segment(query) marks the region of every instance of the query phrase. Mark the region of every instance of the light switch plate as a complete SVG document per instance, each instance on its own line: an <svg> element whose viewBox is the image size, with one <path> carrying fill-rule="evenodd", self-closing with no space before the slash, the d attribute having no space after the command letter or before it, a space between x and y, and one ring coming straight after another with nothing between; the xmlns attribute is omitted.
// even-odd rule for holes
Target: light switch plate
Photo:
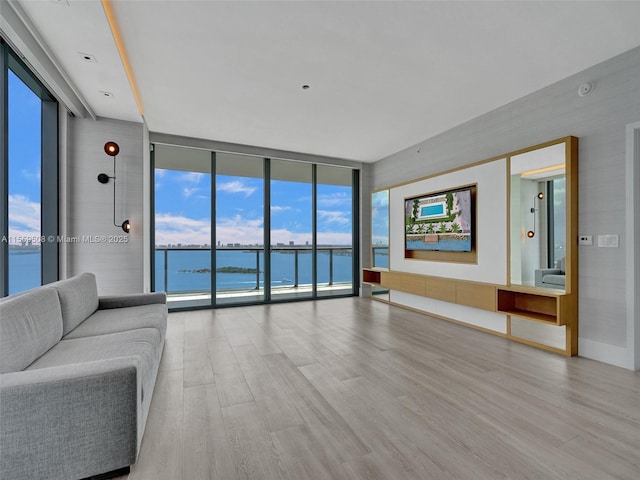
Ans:
<svg viewBox="0 0 640 480"><path fill-rule="evenodd" d="M619 235L598 235L598 247L613 248L619 248Z"/></svg>

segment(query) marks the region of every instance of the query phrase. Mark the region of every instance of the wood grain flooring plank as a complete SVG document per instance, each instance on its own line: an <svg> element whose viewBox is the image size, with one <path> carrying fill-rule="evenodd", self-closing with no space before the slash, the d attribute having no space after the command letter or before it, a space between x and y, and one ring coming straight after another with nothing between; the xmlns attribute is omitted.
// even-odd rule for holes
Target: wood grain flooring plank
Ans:
<svg viewBox="0 0 640 480"><path fill-rule="evenodd" d="M293 478L321 480L338 480L350 478L329 445L315 434L314 430L305 424L270 433L273 439L287 465L287 469L291 472Z"/></svg>
<svg viewBox="0 0 640 480"><path fill-rule="evenodd" d="M307 379L293 363L283 355L273 355L264 358L271 370L272 374L277 380L303 420L325 444L330 446L339 461L343 462L370 452L368 448L354 432L350 426Z"/></svg>
<svg viewBox="0 0 640 480"><path fill-rule="evenodd" d="M283 480L292 479L289 472L264 424L254 401L221 408L233 460L236 468L236 479Z"/></svg>
<svg viewBox="0 0 640 480"><path fill-rule="evenodd" d="M169 371L159 371L149 412L146 427L137 462L132 468L129 476L130 480L146 480L151 478L161 480L173 480L182 477L183 460L182 453L183 412L184 396L182 370L173 370Z"/></svg>
<svg viewBox="0 0 640 480"><path fill-rule="evenodd" d="M235 404L253 401L253 396L246 381L243 373L238 364L232 349L226 338L216 338L208 340L208 357L210 361L219 397L220 405L224 407Z"/></svg>
<svg viewBox="0 0 640 480"><path fill-rule="evenodd" d="M300 366L315 362L317 361L314 355L290 334L286 334L282 335L274 336L274 341L279 348L281 352L285 354L296 366Z"/></svg>
<svg viewBox="0 0 640 480"><path fill-rule="evenodd" d="M209 384L214 382L214 377L208 351L207 340L202 330L187 330L184 334L184 387L187 388L194 386Z"/></svg>
<svg viewBox="0 0 640 480"><path fill-rule="evenodd" d="M185 319L184 315L176 315L171 317L171 321L167 323L167 330L160 368L162 371L177 370L182 370L184 366L184 323Z"/></svg>
<svg viewBox="0 0 640 480"><path fill-rule="evenodd" d="M396 464L403 466L398 473L402 478L427 478L435 472L439 472L443 475L451 475L452 471L442 470L441 466L434 463L417 447L415 442L398 432L383 414L366 400L359 397L345 383L358 381L358 378L343 382L339 381L320 365L314 364L301 367L302 372L346 421L372 452L378 455L389 455Z"/></svg>
<svg viewBox="0 0 640 480"><path fill-rule="evenodd" d="M222 413L215 384L209 384L185 389L184 398L183 443L183 469L182 478L195 480L224 479L235 478L235 466L231 454L230 444L227 439Z"/></svg>
<svg viewBox="0 0 640 480"><path fill-rule="evenodd" d="M252 345L243 346L233 347L233 351L255 401L257 407L265 423L267 430L271 432L302 424L303 422L297 411L293 406L277 380L271 373L263 358Z"/></svg>

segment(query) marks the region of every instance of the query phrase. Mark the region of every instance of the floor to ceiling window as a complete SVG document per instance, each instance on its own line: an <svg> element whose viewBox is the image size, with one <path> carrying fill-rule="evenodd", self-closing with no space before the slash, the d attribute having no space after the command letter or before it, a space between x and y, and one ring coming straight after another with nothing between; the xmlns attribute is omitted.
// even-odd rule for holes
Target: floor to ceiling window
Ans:
<svg viewBox="0 0 640 480"><path fill-rule="evenodd" d="M317 274L318 296L330 296L342 293L347 293L353 288L354 268L354 212L353 203L354 199L352 171L344 168L322 165L318 165L316 177L316 214L317 236Z"/></svg>
<svg viewBox="0 0 640 480"><path fill-rule="evenodd" d="M3 42L0 46L1 66L2 130L0 167L2 171L0 227L2 231L1 254L2 276L0 282L0 296L21 292L58 279L58 253L57 236L58 230L57 127L58 103Z"/></svg>
<svg viewBox="0 0 640 480"><path fill-rule="evenodd" d="M312 195L313 164L278 160L270 160L270 200L271 250L271 298L309 298L313 296L313 268L312 255L313 237L312 232L313 210Z"/></svg>
<svg viewBox="0 0 640 480"><path fill-rule="evenodd" d="M211 304L212 281L211 232L212 216L211 211L212 161L210 153L202 150L163 146L159 145L154 150L153 155L155 166L154 172L155 208L154 222L155 226L155 267L154 271L155 290L170 292L173 302L186 307L205 307Z"/></svg>
<svg viewBox="0 0 640 480"><path fill-rule="evenodd" d="M215 185L216 205L215 228L216 270L216 305L262 302L265 298L265 230L264 222L265 212L265 189L264 184L265 162L263 158L225 153L215 153Z"/></svg>
<svg viewBox="0 0 640 480"><path fill-rule="evenodd" d="M154 174L154 245L153 270L154 290L167 290L170 308L196 308L235 305L356 294L354 255L354 199L357 195L357 174L352 169L285 160L162 145L156 145L153 150Z"/></svg>

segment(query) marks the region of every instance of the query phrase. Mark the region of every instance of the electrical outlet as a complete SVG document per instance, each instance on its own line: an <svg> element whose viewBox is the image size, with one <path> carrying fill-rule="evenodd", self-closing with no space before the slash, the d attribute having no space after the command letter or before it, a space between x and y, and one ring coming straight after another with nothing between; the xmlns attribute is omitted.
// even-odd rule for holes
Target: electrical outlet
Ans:
<svg viewBox="0 0 640 480"><path fill-rule="evenodd" d="M584 246L588 246L593 245L593 236L591 235L579 235L579 240L578 245Z"/></svg>
<svg viewBox="0 0 640 480"><path fill-rule="evenodd" d="M598 235L598 247L613 248L619 248L619 235Z"/></svg>

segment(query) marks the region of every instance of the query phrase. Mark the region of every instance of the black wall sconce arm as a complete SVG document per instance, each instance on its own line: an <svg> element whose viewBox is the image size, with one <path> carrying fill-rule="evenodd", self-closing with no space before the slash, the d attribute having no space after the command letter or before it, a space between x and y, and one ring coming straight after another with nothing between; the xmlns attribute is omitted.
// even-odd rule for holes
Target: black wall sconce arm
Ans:
<svg viewBox="0 0 640 480"><path fill-rule="evenodd" d="M108 141L104 146L105 153L113 158L113 176L110 176L104 173L100 173L97 177L99 183L104 184L108 183L111 178L113 181L113 223L115 227L120 227L125 233L129 233L131 228L130 220L126 219L120 225L116 221L116 157L120 150L118 144L112 141Z"/></svg>
<svg viewBox="0 0 640 480"><path fill-rule="evenodd" d="M535 214L536 210L535 205L536 199L541 200L545 197L544 196L543 192L539 192L538 194L533 197L533 205L530 211L533 215L533 228L527 232L527 237L532 239L535 235Z"/></svg>

